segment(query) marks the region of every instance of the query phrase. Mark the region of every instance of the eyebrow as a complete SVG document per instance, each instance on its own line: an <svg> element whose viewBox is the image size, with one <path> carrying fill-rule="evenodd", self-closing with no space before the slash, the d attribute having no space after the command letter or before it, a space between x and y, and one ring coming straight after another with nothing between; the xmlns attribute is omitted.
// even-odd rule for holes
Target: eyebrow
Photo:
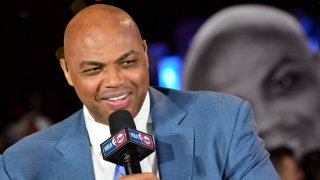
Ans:
<svg viewBox="0 0 320 180"><path fill-rule="evenodd" d="M86 65L93 66L105 66L105 64L103 63L91 60L84 60L86 61L82 61L80 65L80 69L81 68Z"/></svg>
<svg viewBox="0 0 320 180"><path fill-rule="evenodd" d="M131 50L127 52L122 55L118 58L115 60L118 62L120 62L124 60L129 56L133 54L137 54L139 53L133 50Z"/></svg>
<svg viewBox="0 0 320 180"><path fill-rule="evenodd" d="M81 62L80 67L81 68L86 65L93 66L103 66L101 67L105 66L105 64L97 61L91 60L85 60ZM115 60L118 62L120 62L124 60L129 56L133 54L139 54L136 51L132 50L131 50L127 52L122 55Z"/></svg>
<svg viewBox="0 0 320 180"><path fill-rule="evenodd" d="M273 66L271 70L267 75L265 79L268 80L272 78L274 74L278 71L284 66L291 63L292 61L293 63L293 59L292 59L288 57L283 57L285 58L282 58L279 62L274 65Z"/></svg>

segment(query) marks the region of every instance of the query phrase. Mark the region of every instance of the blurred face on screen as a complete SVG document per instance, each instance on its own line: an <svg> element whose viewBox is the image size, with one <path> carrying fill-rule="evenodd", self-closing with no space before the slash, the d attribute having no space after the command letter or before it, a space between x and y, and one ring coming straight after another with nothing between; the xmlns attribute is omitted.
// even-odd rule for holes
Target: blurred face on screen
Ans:
<svg viewBox="0 0 320 180"><path fill-rule="evenodd" d="M255 114L255 119L258 125L261 135L266 142L266 146L274 146L287 144L296 149L307 149L318 145L320 137L320 104L319 91L320 93L319 81L315 69L312 55L301 38L287 37L272 37L262 38L246 36L240 36L227 43L219 55L208 53L208 57L215 57L215 63L211 65L211 71L209 71L207 86L214 84L210 89L232 93L240 96L248 100L252 103Z"/></svg>
<svg viewBox="0 0 320 180"><path fill-rule="evenodd" d="M69 84L74 86L77 94L81 100L86 106L97 122L107 123L108 116L113 112L120 109L125 109L130 111L133 117L137 115L142 105L146 95L149 84L147 48L145 41L141 40L140 32L131 18L119 10L112 8L104 17L105 9L99 9L93 12L88 10L85 17L78 18L73 24L69 25L65 38L65 62L61 61L61 65Z"/></svg>

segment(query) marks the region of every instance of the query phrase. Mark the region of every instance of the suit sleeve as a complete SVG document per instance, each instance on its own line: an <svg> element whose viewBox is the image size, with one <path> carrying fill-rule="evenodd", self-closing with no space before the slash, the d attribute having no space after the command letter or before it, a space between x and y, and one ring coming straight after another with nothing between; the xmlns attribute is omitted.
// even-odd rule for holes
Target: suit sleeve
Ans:
<svg viewBox="0 0 320 180"><path fill-rule="evenodd" d="M10 179L9 176L8 176L6 171L4 159L2 155L0 155L0 179L3 180L9 180Z"/></svg>
<svg viewBox="0 0 320 180"><path fill-rule="evenodd" d="M256 125L254 121L252 109L249 103L245 101L241 105L238 112L236 121L233 130L232 138L230 142L227 158L226 166L224 174L224 179L237 180L241 179L252 180L256 179L265 180L276 180L280 179L273 166L269 158L269 153L265 149L263 140L258 137L258 131Z"/></svg>

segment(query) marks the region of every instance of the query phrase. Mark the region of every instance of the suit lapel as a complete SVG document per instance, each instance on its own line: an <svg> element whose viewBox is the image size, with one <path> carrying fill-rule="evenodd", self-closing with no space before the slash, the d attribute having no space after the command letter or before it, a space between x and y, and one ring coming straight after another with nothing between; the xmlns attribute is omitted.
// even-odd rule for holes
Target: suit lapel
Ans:
<svg viewBox="0 0 320 180"><path fill-rule="evenodd" d="M169 91L162 93L152 88L149 89L151 100L151 115L154 128L154 132L159 169L161 178L164 179L191 179L192 173L194 150L194 131L192 126L187 126L181 125L183 120L187 113L178 107L166 96L171 96ZM53 154L55 160L50 164L58 179L94 179L94 174L90 149L90 144L84 121L83 113L81 110L76 117L72 121L64 136L60 140L55 147L57 152Z"/></svg>
<svg viewBox="0 0 320 180"><path fill-rule="evenodd" d="M191 179L192 175L193 160L194 152L194 131L192 126L181 125L183 120L187 113L181 109L170 99L166 96L171 96L169 91L162 93L150 87L151 107L151 112L152 120L154 128L154 132L158 162L160 173L161 179Z"/></svg>
<svg viewBox="0 0 320 180"><path fill-rule="evenodd" d="M65 134L55 147L57 151L57 158L51 163L53 170L59 179L94 179L94 175L91 154L90 149L90 145L84 121L83 113L84 112L80 111L79 115L75 118L71 120L72 122L66 132Z"/></svg>

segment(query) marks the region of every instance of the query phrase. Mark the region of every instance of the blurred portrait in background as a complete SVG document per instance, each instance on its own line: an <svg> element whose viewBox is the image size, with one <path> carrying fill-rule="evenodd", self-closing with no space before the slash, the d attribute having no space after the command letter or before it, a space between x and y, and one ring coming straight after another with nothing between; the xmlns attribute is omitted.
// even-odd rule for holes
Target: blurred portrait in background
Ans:
<svg viewBox="0 0 320 180"><path fill-rule="evenodd" d="M313 149L319 148L320 142L320 100L319 96L320 88L319 77L317 73L318 64L317 57L308 47L304 31L294 16L283 10L271 6L254 4L245 4L228 7L212 15L200 28L195 35L186 55L184 70L184 90L207 90L225 92L237 95L249 101L254 106L255 118L261 136L269 149L284 145L291 147L298 156Z"/></svg>

